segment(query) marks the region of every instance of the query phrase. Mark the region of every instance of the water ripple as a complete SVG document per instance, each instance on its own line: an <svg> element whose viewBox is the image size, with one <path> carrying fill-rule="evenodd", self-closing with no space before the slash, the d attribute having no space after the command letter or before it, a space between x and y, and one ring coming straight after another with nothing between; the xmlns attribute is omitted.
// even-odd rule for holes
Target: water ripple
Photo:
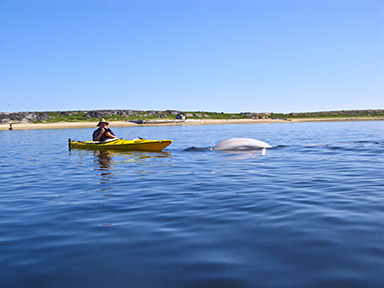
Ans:
<svg viewBox="0 0 384 288"><path fill-rule="evenodd" d="M139 134L145 137L172 138L174 142L165 153L85 151L77 150L68 151L65 144L69 134L81 138L90 133L87 129L47 131L13 131L12 138L2 133L3 146L9 153L0 155L1 214L0 259L0 287L163 287L381 287L384 282L381 263L384 256L384 206L382 190L384 175L383 147L384 126L382 122L350 123L298 123L267 125L234 125L186 127L119 128L119 133ZM189 147L211 147L229 135L261 139L273 145L264 155L250 151L236 153L184 148Z"/></svg>

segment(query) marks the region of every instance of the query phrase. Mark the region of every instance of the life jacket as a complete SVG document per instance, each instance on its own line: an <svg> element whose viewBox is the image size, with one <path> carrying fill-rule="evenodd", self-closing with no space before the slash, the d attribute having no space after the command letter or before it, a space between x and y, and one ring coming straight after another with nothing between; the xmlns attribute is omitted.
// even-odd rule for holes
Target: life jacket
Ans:
<svg viewBox="0 0 384 288"><path fill-rule="evenodd" d="M105 128L105 130L103 134L100 138L99 141L104 141L108 139L110 138L105 134L108 132L109 132L113 135L115 135L112 131L111 129L107 128ZM96 129L93 133L93 140L98 136L100 132L100 128Z"/></svg>

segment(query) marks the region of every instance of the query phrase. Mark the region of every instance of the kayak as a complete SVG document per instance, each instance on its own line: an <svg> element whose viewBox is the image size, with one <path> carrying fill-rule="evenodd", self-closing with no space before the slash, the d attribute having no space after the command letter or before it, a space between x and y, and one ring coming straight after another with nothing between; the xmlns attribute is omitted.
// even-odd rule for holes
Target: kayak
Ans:
<svg viewBox="0 0 384 288"><path fill-rule="evenodd" d="M69 149L75 148L86 149L96 149L113 150L128 151L132 150L137 151L160 151L170 145L174 141L170 140L155 140L139 139L131 140L119 139L115 139L107 141L72 141L69 138Z"/></svg>

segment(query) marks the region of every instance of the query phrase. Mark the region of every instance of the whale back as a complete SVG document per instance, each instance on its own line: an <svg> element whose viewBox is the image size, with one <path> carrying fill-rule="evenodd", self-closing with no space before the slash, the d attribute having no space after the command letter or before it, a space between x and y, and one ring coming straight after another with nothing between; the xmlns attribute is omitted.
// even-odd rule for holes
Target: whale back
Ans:
<svg viewBox="0 0 384 288"><path fill-rule="evenodd" d="M220 151L225 150L250 150L261 149L272 148L272 146L265 142L259 140L248 138L231 138L222 141L215 145L215 146L211 149Z"/></svg>

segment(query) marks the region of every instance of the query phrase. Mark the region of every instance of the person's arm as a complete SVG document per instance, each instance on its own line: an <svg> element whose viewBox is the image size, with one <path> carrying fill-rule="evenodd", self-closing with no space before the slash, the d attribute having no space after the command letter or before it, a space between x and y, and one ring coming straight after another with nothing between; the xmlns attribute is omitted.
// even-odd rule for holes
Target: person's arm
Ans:
<svg viewBox="0 0 384 288"><path fill-rule="evenodd" d="M93 141L99 141L102 135L104 134L105 130L104 128L100 128L98 132L98 135L93 138Z"/></svg>
<svg viewBox="0 0 384 288"><path fill-rule="evenodd" d="M117 139L117 137L113 134L114 133L110 130L106 132L105 135L110 138L113 139Z"/></svg>

